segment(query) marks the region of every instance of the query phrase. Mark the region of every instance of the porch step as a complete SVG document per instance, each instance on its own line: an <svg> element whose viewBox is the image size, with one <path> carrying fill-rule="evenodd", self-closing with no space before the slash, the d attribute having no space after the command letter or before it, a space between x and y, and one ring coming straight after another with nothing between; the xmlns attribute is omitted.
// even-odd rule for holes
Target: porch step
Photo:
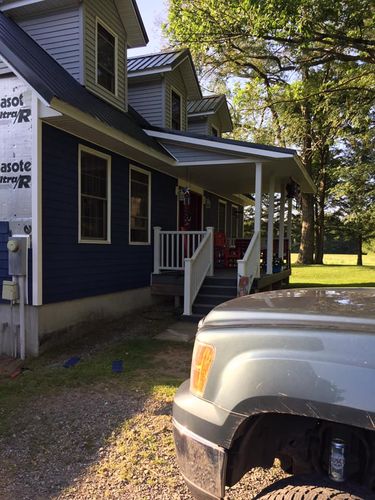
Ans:
<svg viewBox="0 0 375 500"><path fill-rule="evenodd" d="M194 314L200 315L201 318L209 313L217 304L204 304L194 303L192 309Z"/></svg>
<svg viewBox="0 0 375 500"><path fill-rule="evenodd" d="M206 277L204 281L203 285L216 286L228 286L237 287L237 278L233 277L234 278L219 277L213 276L211 277Z"/></svg>
<svg viewBox="0 0 375 500"><path fill-rule="evenodd" d="M184 315L184 314L179 318L183 321L194 323L198 324L204 315L198 313L194 313L190 315Z"/></svg>
<svg viewBox="0 0 375 500"><path fill-rule="evenodd" d="M237 287L232 285L206 285L206 282L204 282L200 290L199 294L210 295L217 295L230 296L232 299L237 293Z"/></svg>
<svg viewBox="0 0 375 500"><path fill-rule="evenodd" d="M218 293L208 294L202 293L201 292L197 295L196 300L196 305L199 304L208 304L213 305L215 306L232 299L236 296L232 294L228 295L222 295Z"/></svg>
<svg viewBox="0 0 375 500"><path fill-rule="evenodd" d="M192 309L194 314L206 315L216 306L234 298L237 296L237 279L234 277L212 276L214 277L206 277L193 305Z"/></svg>

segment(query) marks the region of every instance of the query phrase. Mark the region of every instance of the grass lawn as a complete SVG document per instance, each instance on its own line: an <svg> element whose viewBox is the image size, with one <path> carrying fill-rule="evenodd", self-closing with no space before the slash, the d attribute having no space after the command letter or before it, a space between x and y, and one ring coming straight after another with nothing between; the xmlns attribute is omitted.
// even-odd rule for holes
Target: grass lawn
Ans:
<svg viewBox="0 0 375 500"><path fill-rule="evenodd" d="M324 286L338 286L361 287L375 286L375 254L363 255L363 266L356 266L356 255L333 254L329 254L324 256L324 265L317 265L303 266L294 264L290 281L290 286L295 287ZM292 254L292 262L296 262L297 254Z"/></svg>

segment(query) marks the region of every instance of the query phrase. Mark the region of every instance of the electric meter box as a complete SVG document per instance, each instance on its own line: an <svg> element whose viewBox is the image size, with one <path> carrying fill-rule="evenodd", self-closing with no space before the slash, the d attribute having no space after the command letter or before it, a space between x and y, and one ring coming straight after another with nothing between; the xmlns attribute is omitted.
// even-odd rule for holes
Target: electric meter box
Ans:
<svg viewBox="0 0 375 500"><path fill-rule="evenodd" d="M13 276L25 276L27 273L27 257L28 241L28 237L18 236L13 236L9 238L7 245L8 250L9 268L9 274Z"/></svg>
<svg viewBox="0 0 375 500"><path fill-rule="evenodd" d="M7 300L14 301L19 299L19 290L18 285L16 282L3 280L2 295L2 299Z"/></svg>

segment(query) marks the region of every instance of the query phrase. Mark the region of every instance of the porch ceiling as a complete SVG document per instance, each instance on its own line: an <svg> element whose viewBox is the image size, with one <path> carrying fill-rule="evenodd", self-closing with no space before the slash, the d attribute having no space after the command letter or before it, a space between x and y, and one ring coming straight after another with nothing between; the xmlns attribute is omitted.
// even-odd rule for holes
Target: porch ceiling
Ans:
<svg viewBox="0 0 375 500"><path fill-rule="evenodd" d="M315 186L294 150L229 140L205 137L200 137L185 133L170 133L160 130L146 131L148 134L158 140L176 160L179 171L179 177L219 194L250 193L255 193L255 167L257 162L261 162L263 166L262 187L264 193L268 192L270 180L274 176L276 191L280 191L283 183L288 181L290 177L299 184L302 192L310 193L315 192Z"/></svg>
<svg viewBox="0 0 375 500"><path fill-rule="evenodd" d="M259 158L246 158L239 161L235 160L231 162L223 164L218 163L207 165L186 165L177 167L182 171L178 176L192 183L219 194L225 195L255 192L255 163L261 161L263 166L262 185L262 189L264 193L268 192L271 177L275 176L275 192L280 192L282 184L286 182L291 177L299 184L303 192L314 192L313 188L301 173L296 163L292 160L281 159L267 160L263 160Z"/></svg>

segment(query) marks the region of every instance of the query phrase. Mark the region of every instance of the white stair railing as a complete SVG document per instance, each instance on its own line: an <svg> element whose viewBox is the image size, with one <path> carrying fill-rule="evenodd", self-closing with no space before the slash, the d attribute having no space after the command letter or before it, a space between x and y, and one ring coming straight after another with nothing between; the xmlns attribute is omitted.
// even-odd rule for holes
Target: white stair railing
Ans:
<svg viewBox="0 0 375 500"><path fill-rule="evenodd" d="M154 227L154 273L158 274L163 271L185 270L184 262L186 258L192 257L206 235L206 231L162 231L160 227Z"/></svg>
<svg viewBox="0 0 375 500"><path fill-rule="evenodd" d="M254 278L260 278L260 232L256 231L253 235L248 247L242 259L237 261L237 292L239 296L246 295L250 292Z"/></svg>
<svg viewBox="0 0 375 500"><path fill-rule="evenodd" d="M201 287L204 280L207 275L212 276L214 273L214 227L207 227L207 231L199 246L197 248L191 258L185 259L184 290L184 315L192 315L192 305Z"/></svg>

